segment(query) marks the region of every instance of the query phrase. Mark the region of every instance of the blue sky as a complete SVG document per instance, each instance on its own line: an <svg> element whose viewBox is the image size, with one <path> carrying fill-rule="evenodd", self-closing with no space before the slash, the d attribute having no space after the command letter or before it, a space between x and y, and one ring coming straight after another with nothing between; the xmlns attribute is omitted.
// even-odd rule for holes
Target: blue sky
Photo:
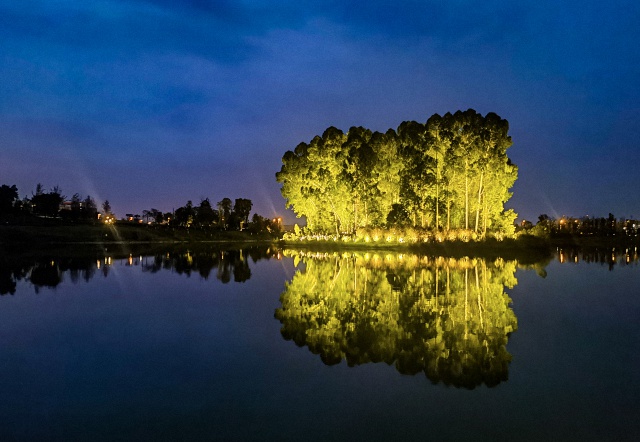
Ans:
<svg viewBox="0 0 640 442"><path fill-rule="evenodd" d="M152 208L167 211L208 196L215 203L224 197L252 199L256 212L268 216L284 213L284 203L274 176L280 168L282 154L332 126L344 129L360 125L382 132L407 120L425 121L431 114L472 108L483 114L495 112L508 120L514 144L508 154L520 169L510 204L522 217L535 220L539 214L640 216L640 5L633 1L445 1L262 1L164 0L28 1L11 0L0 3L0 184L17 184L21 195L30 195L39 181L48 189L58 184L68 197L76 192L109 202L118 216Z"/></svg>

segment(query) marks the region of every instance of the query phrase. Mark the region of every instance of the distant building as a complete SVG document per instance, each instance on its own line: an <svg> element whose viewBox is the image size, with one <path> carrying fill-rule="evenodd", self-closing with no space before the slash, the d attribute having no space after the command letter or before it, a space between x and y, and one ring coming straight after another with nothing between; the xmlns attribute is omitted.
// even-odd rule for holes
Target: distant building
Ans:
<svg viewBox="0 0 640 442"><path fill-rule="evenodd" d="M73 202L71 201L63 201L59 206L59 210L66 210L71 211L73 208ZM85 208L85 203L81 201L80 201L76 203L78 208L82 210L83 209Z"/></svg>

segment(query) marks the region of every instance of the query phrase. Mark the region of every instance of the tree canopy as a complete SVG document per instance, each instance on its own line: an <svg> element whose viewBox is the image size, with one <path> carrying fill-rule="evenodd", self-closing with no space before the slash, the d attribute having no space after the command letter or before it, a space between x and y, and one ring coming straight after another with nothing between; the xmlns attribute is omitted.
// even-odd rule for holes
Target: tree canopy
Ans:
<svg viewBox="0 0 640 442"><path fill-rule="evenodd" d="M516 214L503 208L511 195L510 189L517 178L517 168L507 156L506 151L512 144L508 122L494 113L483 116L471 109L443 115L434 114L424 124L413 121L401 123L396 131L389 129L385 134L354 126L346 133L332 126L322 134L284 154L281 169L276 175L288 207L293 209L298 217L306 217L308 231L320 233L354 233L361 228L404 225L433 230L468 229L482 236L489 231L512 232Z"/></svg>

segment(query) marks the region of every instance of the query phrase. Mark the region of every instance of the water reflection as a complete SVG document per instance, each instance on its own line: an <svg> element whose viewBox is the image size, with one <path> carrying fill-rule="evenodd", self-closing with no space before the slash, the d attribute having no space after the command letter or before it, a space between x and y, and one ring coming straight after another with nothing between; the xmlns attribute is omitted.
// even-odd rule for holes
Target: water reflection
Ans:
<svg viewBox="0 0 640 442"><path fill-rule="evenodd" d="M481 385L494 386L508 379L508 365L512 358L506 348L509 335L517 329L517 319L510 306L511 300L504 289L516 285L516 262L499 259L489 262L482 259L433 258L399 254L318 254L299 252L286 252L294 257L296 264L303 263L305 270L298 270L280 297L282 307L276 310L275 317L281 321L283 337L309 349L329 365L345 361L351 366L372 362L392 364L403 374L424 373L432 382L471 389Z"/></svg>
<svg viewBox="0 0 640 442"><path fill-rule="evenodd" d="M613 270L616 266L637 265L640 259L639 257L638 246L634 247L613 247L591 248L567 247L558 248L556 252L557 260L561 263L577 263L581 262L590 263L594 263L608 266L609 270Z"/></svg>
<svg viewBox="0 0 640 442"><path fill-rule="evenodd" d="M277 248L254 247L250 248L229 250L221 249L174 250L151 254L103 254L99 256L93 254L68 257L54 256L4 257L0 260L0 295L15 294L18 281L25 281L32 285L37 294L41 288L55 288L67 278L74 284L82 280L87 282L97 275L108 276L114 266L139 266L142 272L154 273L165 270L187 275L196 274L207 280L214 274L216 279L223 283L247 281L252 276L249 261L257 262L262 259L282 256Z"/></svg>

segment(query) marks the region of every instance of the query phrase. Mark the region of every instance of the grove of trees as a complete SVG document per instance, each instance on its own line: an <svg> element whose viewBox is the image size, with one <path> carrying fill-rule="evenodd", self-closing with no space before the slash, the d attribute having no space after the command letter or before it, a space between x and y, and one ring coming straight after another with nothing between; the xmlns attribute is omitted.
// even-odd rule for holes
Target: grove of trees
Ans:
<svg viewBox="0 0 640 442"><path fill-rule="evenodd" d="M15 185L9 186L5 184L0 186L0 219L6 219L10 218L14 219L32 215L51 218L56 217L60 217L72 220L95 220L97 213L97 208L94 199L90 196L82 197L79 193L75 193L68 202L67 210L61 210L61 205L65 202L67 197L62 194L62 190L57 186L51 189L47 192L42 184L38 183L35 190L30 198L26 196L22 199L19 198L18 189Z"/></svg>
<svg viewBox="0 0 640 442"><path fill-rule="evenodd" d="M178 228L196 228L215 231L222 230L241 231L246 230L252 233L263 233L278 234L282 229L281 220L267 218L255 213L250 217L253 206L251 199L237 198L233 201L226 197L213 205L208 198L202 198L199 205L194 205L191 199L183 206L168 212L163 212L154 208L142 210L142 215L126 214L123 220L137 224L142 222ZM31 197L26 196L20 200L17 186L0 185L0 221L6 224L24 224L39 223L42 218L52 218L47 222L99 222L98 209L95 201L88 195L85 199L77 192L68 200L57 185L47 192L42 184L38 184ZM109 200L105 200L101 205L103 220L116 221Z"/></svg>
<svg viewBox="0 0 640 442"><path fill-rule="evenodd" d="M505 211L504 205L512 195L510 191L517 177L517 167L511 163L506 151L512 144L508 122L494 113L484 116L471 109L443 115L434 114L424 124L413 121L403 122L396 131L389 129L385 134L354 126L346 133L331 126L322 134L284 154L282 167L275 177L282 186L281 193L298 217L305 217L309 233L353 234L361 228L406 226L437 231L464 229L481 236L491 232L512 232L516 214L511 210Z"/></svg>
<svg viewBox="0 0 640 442"><path fill-rule="evenodd" d="M238 198L233 201L229 198L225 197L213 207L208 197L203 199L196 207L191 200L171 213L162 214L155 209L144 211L142 215L154 216L156 220L161 219L176 227L197 227L216 228L222 230L248 230L254 232L278 232L280 228L278 222L261 216L256 213L249 219L253 204L250 199Z"/></svg>

